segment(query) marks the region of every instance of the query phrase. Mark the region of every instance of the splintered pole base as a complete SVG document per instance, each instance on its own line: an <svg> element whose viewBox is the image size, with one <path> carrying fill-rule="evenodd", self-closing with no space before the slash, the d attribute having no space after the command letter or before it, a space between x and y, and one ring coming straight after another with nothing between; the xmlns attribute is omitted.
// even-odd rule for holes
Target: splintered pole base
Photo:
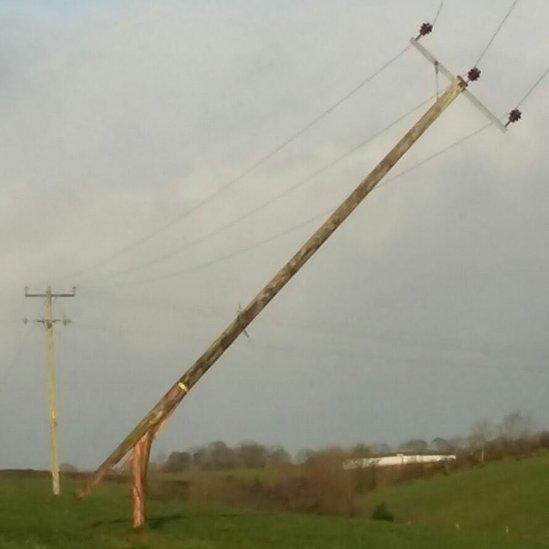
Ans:
<svg viewBox="0 0 549 549"><path fill-rule="evenodd" d="M142 437L134 446L131 461L132 485L131 493L132 497L132 526L134 530L140 530L144 528L146 520L145 505L145 501L147 486L147 476L151 445L154 436L149 432Z"/></svg>

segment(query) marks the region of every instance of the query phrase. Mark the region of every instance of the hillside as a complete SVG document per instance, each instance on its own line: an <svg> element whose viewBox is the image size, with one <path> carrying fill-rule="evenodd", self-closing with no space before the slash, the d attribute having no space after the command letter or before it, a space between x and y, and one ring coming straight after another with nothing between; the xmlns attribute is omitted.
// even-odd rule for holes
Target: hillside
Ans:
<svg viewBox="0 0 549 549"><path fill-rule="evenodd" d="M440 475L431 479L417 480L395 487L376 490L371 497L363 498L364 509L368 512L379 502L384 501L400 522L455 529L457 524L461 530L495 533L509 532L510 537L543 541L549 546L549 453L518 461L513 459L490 463L483 467L458 471L447 476Z"/></svg>
<svg viewBox="0 0 549 549"><path fill-rule="evenodd" d="M64 492L57 502L49 493L49 482L47 477L0 475L0 548L32 547L89 548L151 547L158 548L184 547L201 549L302 547L335 548L371 547L376 548L512 548L549 547L549 454L519 461L508 461L376 491L362 501L365 514L377 503L384 500L398 521L392 524L373 521L365 517L352 519L298 514L260 512L185 502L175 498L154 499L150 501L150 529L138 535L128 531L129 502L127 485L106 483L87 500L76 502L72 495L76 481L64 479Z"/></svg>

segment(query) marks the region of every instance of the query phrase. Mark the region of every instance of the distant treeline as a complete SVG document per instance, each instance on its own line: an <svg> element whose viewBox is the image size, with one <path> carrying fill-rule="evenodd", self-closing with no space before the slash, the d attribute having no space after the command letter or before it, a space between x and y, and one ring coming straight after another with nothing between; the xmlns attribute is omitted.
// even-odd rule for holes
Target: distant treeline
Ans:
<svg viewBox="0 0 549 549"><path fill-rule="evenodd" d="M191 468L197 468L205 470L221 470L241 468L254 469L283 465L291 462L291 456L283 447L279 446L268 447L253 441L247 441L233 447L228 446L224 441L217 441L206 445L193 448L187 451L173 451L162 465L162 469L167 472L185 471Z"/></svg>
<svg viewBox="0 0 549 549"><path fill-rule="evenodd" d="M519 459L549 448L549 432L536 429L529 415L517 411L504 416L499 423L487 420L476 421L467 437L436 437L429 442L421 438L412 438L393 448L386 444L373 444L361 443L348 447L333 446L317 450L302 449L293 456L281 446L266 446L254 441L247 441L231 447L221 440L184 451L174 452L154 464L156 470L173 473L191 471L185 479L166 479L164 475L157 475L161 493L169 487L179 493L184 488L185 498L216 502L231 506L304 512L350 515L360 512L359 497L381 487L440 474L451 475L456 469L482 466L483 462L511 457ZM351 470L344 469L343 462L350 458L373 457L392 453L424 454L431 453L456 455L456 459L432 463L413 463L388 467L368 466ZM377 509L372 516L376 518L393 516L387 509ZM205 475L193 472L219 470L221 474Z"/></svg>
<svg viewBox="0 0 549 549"><path fill-rule="evenodd" d="M435 453L454 454L458 457L458 464L465 462L482 462L510 456L518 456L527 454L543 448L549 448L549 431L536 430L530 416L521 412L513 412L508 414L498 423L488 420L481 420L476 422L468 436L448 438L436 437L429 442L421 438L412 438L396 447L392 447L385 443L360 443L346 448L331 446L330 449L345 457L367 457L384 455L397 452L415 454ZM215 441L206 445L195 447L185 451L174 451L166 458L160 459L157 468L167 472L178 472L193 469L210 470L255 469L293 464L304 464L326 450L301 449L293 456L280 445L266 446L254 441L246 441L232 447L221 441Z"/></svg>

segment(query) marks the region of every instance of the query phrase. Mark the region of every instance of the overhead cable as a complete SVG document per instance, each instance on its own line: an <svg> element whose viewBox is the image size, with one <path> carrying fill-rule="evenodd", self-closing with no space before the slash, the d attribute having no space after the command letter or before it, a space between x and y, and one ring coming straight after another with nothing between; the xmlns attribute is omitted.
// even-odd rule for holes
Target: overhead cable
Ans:
<svg viewBox="0 0 549 549"><path fill-rule="evenodd" d="M201 236L186 242L181 246L159 255L148 261L120 270L108 274L107 276L118 276L141 270L170 259L176 255L223 232L224 231L233 227L288 195L334 166L361 148L365 147L375 139L396 125L410 115L431 101L432 95L419 103L390 123L353 147L313 172L264 202L229 222L223 224Z"/></svg>
<svg viewBox="0 0 549 549"><path fill-rule="evenodd" d="M24 349L25 344L29 334L31 324L27 324L17 344L12 358L6 367L0 379L0 392L4 386L9 376L17 364L20 357Z"/></svg>
<svg viewBox="0 0 549 549"><path fill-rule="evenodd" d="M521 106L525 101L549 73L549 66L541 75L536 81L527 91L520 100L517 104L517 106Z"/></svg>
<svg viewBox="0 0 549 549"><path fill-rule="evenodd" d="M474 65L476 68L485 55L493 42L501 30L510 15L516 6L519 0L514 0L507 12L495 31L487 44L480 54Z"/></svg>
<svg viewBox="0 0 549 549"><path fill-rule="evenodd" d="M334 208L330 208L319 213L303 221L277 232L270 236L228 253L195 265L181 269L162 275L145 279L93 286L88 288L99 288L123 285L142 284L151 283L174 278L180 275L194 272L245 253L305 227L311 223L331 213ZM384 184L397 179L415 170L434 159L442 155L484 131L493 124L488 123L452 143L392 177L386 179ZM384 185L379 184L377 189Z"/></svg>
<svg viewBox="0 0 549 549"><path fill-rule="evenodd" d="M440 15L442 9L445 3L445 0L441 0L432 22L433 27L434 27Z"/></svg>
<svg viewBox="0 0 549 549"><path fill-rule="evenodd" d="M349 99L405 54L410 46L409 44L402 49L333 103L317 115L303 126L264 155L238 175L223 184L211 194L193 206L147 234L121 247L94 263L56 279L63 280L69 278L76 278L90 271L98 268L124 254L149 241L158 235L186 218L204 206L215 197L246 177L279 152L297 139L342 104Z"/></svg>

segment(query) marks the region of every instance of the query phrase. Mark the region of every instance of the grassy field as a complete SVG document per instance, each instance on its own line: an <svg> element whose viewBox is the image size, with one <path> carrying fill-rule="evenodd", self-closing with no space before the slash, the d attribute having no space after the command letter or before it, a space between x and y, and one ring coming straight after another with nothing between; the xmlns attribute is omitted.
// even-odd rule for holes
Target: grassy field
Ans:
<svg viewBox="0 0 549 549"><path fill-rule="evenodd" d="M459 472L377 491L362 501L366 515L375 503L383 500L396 517L395 524L372 521L366 518L342 518L284 513L269 513L192 504L174 498L150 500L150 529L136 535L128 530L129 501L127 485L107 483L88 499L78 502L71 497L77 483L67 480L63 483L64 493L57 501L49 493L49 479L40 478L0 476L0 547L58 548L162 548L181 547L193 549L272 548L359 548L508 548L549 547L549 455L522 460L495 463L482 468Z"/></svg>
<svg viewBox="0 0 549 549"><path fill-rule="evenodd" d="M519 461L511 459L492 463L480 468L458 471L448 476L438 476L432 479L413 481L393 488L379 489L363 501L366 512L370 511L376 503L383 501L400 521L447 529L456 528L456 522L462 530L483 532L489 535L508 531L511 538L540 542L549 548L549 455L545 454Z"/></svg>

